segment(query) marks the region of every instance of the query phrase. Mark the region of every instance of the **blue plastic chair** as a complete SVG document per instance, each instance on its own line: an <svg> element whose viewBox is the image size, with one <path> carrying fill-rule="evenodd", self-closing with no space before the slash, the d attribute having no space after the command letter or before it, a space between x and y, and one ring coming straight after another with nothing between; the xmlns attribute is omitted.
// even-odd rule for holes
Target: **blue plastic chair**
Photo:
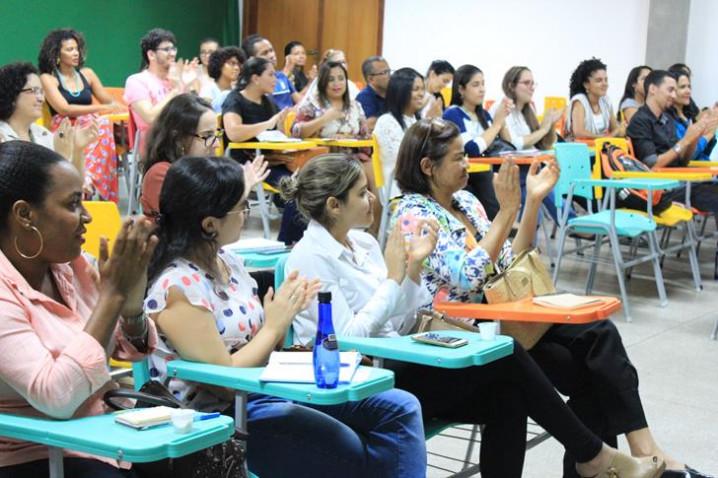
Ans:
<svg viewBox="0 0 718 478"><path fill-rule="evenodd" d="M603 180L591 179L591 170L588 146L580 143L560 143L556 145L556 158L562 173L554 189L556 208L564 207L560 218L558 247L556 265L553 279L556 284L560 269L566 239L571 232L596 235L592 255L584 256L583 260L591 261L591 265L586 285L586 295L590 294L593 287L597 266L600 261L600 250L606 236L610 245L624 308L626 320L631 321L629 300L625 284L625 271L641 263L650 262L653 267L656 284L661 307L668 305L660 263L661 254L656 233L657 228L652 209L652 197L653 191L677 188L680 182L672 180ZM616 210L616 190L624 188L644 189L648 191L647 210L645 215L627 210ZM619 237L637 238L645 235L649 248L648 254L625 260L620 249ZM568 219L568 212L574 196L580 196L587 200L589 207L589 214ZM594 213L591 205L594 198L594 187L604 188L609 193L604 197L603 210Z"/></svg>

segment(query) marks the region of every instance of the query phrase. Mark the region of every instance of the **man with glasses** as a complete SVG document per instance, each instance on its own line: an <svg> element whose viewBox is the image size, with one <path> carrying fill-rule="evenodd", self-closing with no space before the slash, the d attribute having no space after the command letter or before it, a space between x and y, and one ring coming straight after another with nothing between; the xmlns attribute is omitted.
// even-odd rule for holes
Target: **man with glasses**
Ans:
<svg viewBox="0 0 718 478"><path fill-rule="evenodd" d="M386 112L385 97L391 73L389 66L385 59L379 56L371 56L362 62L362 73L366 82L367 86L357 95L356 99L361 105L367 119L367 124L370 131L373 131L374 127L379 116Z"/></svg>
<svg viewBox="0 0 718 478"><path fill-rule="evenodd" d="M293 84L281 69L276 69L277 62L276 53L271 42L267 39L259 35L255 34L246 38L242 43L242 48L245 52L248 58L256 57L265 59L270 61L275 68L275 75L276 81L272 99L276 105L280 110L292 107L301 100L301 96L296 90Z"/></svg>
<svg viewBox="0 0 718 478"><path fill-rule="evenodd" d="M141 39L140 43L142 56L141 71L127 78L125 86L124 99L142 136L146 132L157 117L164 106L175 96L185 91L186 88L181 79L181 72L176 67L171 75L171 70L175 63L177 54L176 39L172 32L158 28L151 30Z"/></svg>

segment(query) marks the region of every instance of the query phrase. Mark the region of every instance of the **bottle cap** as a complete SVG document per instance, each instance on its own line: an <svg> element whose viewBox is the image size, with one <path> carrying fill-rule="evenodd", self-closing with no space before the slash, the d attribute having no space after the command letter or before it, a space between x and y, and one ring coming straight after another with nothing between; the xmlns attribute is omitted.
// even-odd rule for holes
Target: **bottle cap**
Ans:
<svg viewBox="0 0 718 478"><path fill-rule="evenodd" d="M319 292L318 295L318 299L319 303L331 303L331 292Z"/></svg>

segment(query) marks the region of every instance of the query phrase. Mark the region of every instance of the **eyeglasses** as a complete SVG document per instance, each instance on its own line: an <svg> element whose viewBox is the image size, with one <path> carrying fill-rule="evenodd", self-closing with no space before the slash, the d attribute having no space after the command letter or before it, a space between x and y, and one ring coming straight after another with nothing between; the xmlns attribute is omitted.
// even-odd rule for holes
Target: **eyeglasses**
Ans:
<svg viewBox="0 0 718 478"><path fill-rule="evenodd" d="M172 46L172 47L155 48L157 49L154 51L162 51L166 53L175 53L178 51L177 47Z"/></svg>
<svg viewBox="0 0 718 478"><path fill-rule="evenodd" d="M30 87L19 90L22 93L31 93L36 96L39 97L44 97L44 91L42 87Z"/></svg>
<svg viewBox="0 0 718 478"><path fill-rule="evenodd" d="M445 128L447 126L447 122L441 118L435 118L430 121L426 120L421 120L421 123L428 124L428 127L423 140L421 147L419 151L422 158L424 156L424 152L430 138L434 126L441 129Z"/></svg>
<svg viewBox="0 0 718 478"><path fill-rule="evenodd" d="M229 211L226 215L235 214L239 214L240 212L245 220L246 220L249 215L251 210L250 207L249 203L245 202L243 206L238 209Z"/></svg>
<svg viewBox="0 0 718 478"><path fill-rule="evenodd" d="M389 75L393 72L392 71L391 69L386 69L381 71L369 74L369 76L380 76Z"/></svg>
<svg viewBox="0 0 718 478"><path fill-rule="evenodd" d="M521 84L527 87L537 87L538 85L538 83L537 83L532 80L523 80L525 81L520 81L516 83Z"/></svg>
<svg viewBox="0 0 718 478"><path fill-rule="evenodd" d="M223 136L223 129L217 129L217 130L207 134L194 134L193 137L203 140L205 147L209 148L214 146L219 138Z"/></svg>

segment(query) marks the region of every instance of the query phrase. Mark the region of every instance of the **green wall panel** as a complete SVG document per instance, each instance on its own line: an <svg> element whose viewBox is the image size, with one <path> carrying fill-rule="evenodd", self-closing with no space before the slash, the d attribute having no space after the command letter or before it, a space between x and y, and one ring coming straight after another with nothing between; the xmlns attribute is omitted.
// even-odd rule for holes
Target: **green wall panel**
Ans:
<svg viewBox="0 0 718 478"><path fill-rule="evenodd" d="M82 32L87 40L87 57L86 64L95 70L107 86L123 86L126 77L138 70L140 62L139 40L150 28L159 27L171 30L177 38L179 51L177 57L188 58L198 55L198 42L208 36L216 37L222 44L238 44L237 0L68 0L64 1L16 0L0 0L0 64L23 60L36 64L40 45L46 33L55 28L70 27Z"/></svg>

